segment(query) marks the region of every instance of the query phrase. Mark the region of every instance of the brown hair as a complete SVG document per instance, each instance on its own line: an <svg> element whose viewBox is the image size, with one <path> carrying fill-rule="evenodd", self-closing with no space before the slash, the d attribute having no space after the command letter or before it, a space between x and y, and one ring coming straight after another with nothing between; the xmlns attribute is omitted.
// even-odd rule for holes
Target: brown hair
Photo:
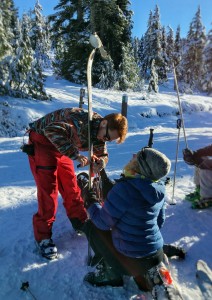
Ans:
<svg viewBox="0 0 212 300"><path fill-rule="evenodd" d="M108 115L107 115L102 119L104 119L108 121L108 128L113 131L113 130L117 130L118 132L119 137L117 141L118 145L119 143L123 143L126 137L126 136L128 129L128 122L126 117L119 113L113 113Z"/></svg>

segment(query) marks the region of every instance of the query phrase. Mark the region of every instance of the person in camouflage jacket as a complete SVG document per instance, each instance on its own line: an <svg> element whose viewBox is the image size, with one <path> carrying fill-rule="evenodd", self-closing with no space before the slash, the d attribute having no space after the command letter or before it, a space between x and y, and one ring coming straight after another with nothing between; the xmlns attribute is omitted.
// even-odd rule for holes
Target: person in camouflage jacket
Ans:
<svg viewBox="0 0 212 300"><path fill-rule="evenodd" d="M79 153L82 151L88 151L88 112L80 108L67 108L60 109L48 114L34 122L29 124L29 144L33 146L34 153L30 153L29 158L30 167L37 186L38 211L33 217L33 222L34 234L39 250L43 256L50 259L55 258L57 253L57 249L51 238L52 236L52 227L56 217L58 192L61 194L66 213L76 231L80 230L84 222L87 218L87 214L81 196L81 192L77 184L73 160L78 161L82 168L90 163L87 157ZM108 163L108 154L106 145L106 141L111 141L115 140L120 144L125 140L127 132L127 119L120 114L110 114L104 117L94 112L91 124L91 135L93 146L93 152L96 162L93 167L94 173L99 171Z"/></svg>

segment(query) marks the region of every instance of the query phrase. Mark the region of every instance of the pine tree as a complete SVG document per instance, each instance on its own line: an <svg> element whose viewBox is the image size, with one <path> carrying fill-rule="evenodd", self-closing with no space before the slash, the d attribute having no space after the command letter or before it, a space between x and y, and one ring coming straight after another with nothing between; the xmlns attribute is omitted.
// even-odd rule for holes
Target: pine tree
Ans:
<svg viewBox="0 0 212 300"><path fill-rule="evenodd" d="M98 69L100 71L99 76L100 80L99 81L96 85L96 87L103 89L119 89L119 85L117 75L116 69L115 71L114 66L112 59L108 59L110 60L103 61L105 62L100 64L99 65L95 63L94 69L95 67L97 72Z"/></svg>
<svg viewBox="0 0 212 300"><path fill-rule="evenodd" d="M97 32L101 39L106 50L110 56L112 60L113 65L115 72L110 72L110 77L112 73L116 75L113 81L114 82L118 81L117 86L121 87L123 80L123 61L125 56L126 50L130 58L131 62L135 59L131 52L130 53L127 49L131 42L132 16L132 12L128 8L129 4L130 4L128 0L113 0L109 1L105 0L101 1L97 1L91 0L90 11L90 27L93 32ZM93 71L93 83L98 82L100 77L99 71L104 63L98 54L97 54L95 58L95 65L100 67L98 71L94 66ZM129 85L128 87L133 85L131 77L126 81ZM131 64L136 68L136 64L135 62ZM134 69L133 72L134 72L138 71L138 69Z"/></svg>
<svg viewBox="0 0 212 300"><path fill-rule="evenodd" d="M37 0L34 8L31 14L31 20L32 26L30 34L32 47L33 48L35 57L40 66L42 70L50 65L49 50L50 52L50 39L49 32L48 19L43 16L42 15L42 7L39 2L38 0Z"/></svg>
<svg viewBox="0 0 212 300"><path fill-rule="evenodd" d="M148 79L150 74L149 70L151 65L151 60L149 55L151 52L151 40L152 30L153 14L151 10L150 12L147 26L147 30L143 38L143 52L144 53L140 54L140 57L141 73L144 78L147 79Z"/></svg>
<svg viewBox="0 0 212 300"><path fill-rule="evenodd" d="M204 71L202 83L202 90L208 92L209 95L212 95L212 29L209 30L207 37L207 41L205 46L203 50L203 59Z"/></svg>
<svg viewBox="0 0 212 300"><path fill-rule="evenodd" d="M12 27L14 18L15 17L14 4L13 0L1 0L0 5L0 21L2 29L4 32L1 33L0 48L0 58L4 56L4 55L11 54L13 50L12 47L12 42L14 38L13 29Z"/></svg>
<svg viewBox="0 0 212 300"><path fill-rule="evenodd" d="M162 58L163 64L161 68L161 75L163 79L163 81L167 81L168 80L167 76L167 72L169 69L168 64L169 66L169 59L167 53L167 46L168 48L167 44L168 44L166 32L165 28L163 25L162 30L161 46L162 52L161 54Z"/></svg>
<svg viewBox="0 0 212 300"><path fill-rule="evenodd" d="M158 75L156 71L155 65L155 61L153 58L151 65L150 76L148 90L149 92L154 91L156 94L158 91Z"/></svg>
<svg viewBox="0 0 212 300"><path fill-rule="evenodd" d="M142 74L141 71L142 61L143 63L144 57L144 36L142 36L140 40L139 39L137 54L137 62L140 69L140 74Z"/></svg>
<svg viewBox="0 0 212 300"><path fill-rule="evenodd" d="M30 37L31 21L28 15L24 14L20 23L17 29L19 32L19 37L16 47L15 54L12 59L12 62L10 66L10 95L22 98L26 98L33 95L28 94L28 88L29 82L26 81L32 71L32 64L34 53L31 44Z"/></svg>
<svg viewBox="0 0 212 300"><path fill-rule="evenodd" d="M119 89L123 91L125 91L128 89L132 89L134 90L138 88L140 79L138 75L139 72L137 64L136 64L134 56L132 54L132 48L131 44L126 44L128 45L123 46L122 51L123 56L122 61L119 67L118 82L119 80Z"/></svg>
<svg viewBox="0 0 212 300"><path fill-rule="evenodd" d="M183 56L183 60L181 65L183 72L182 76L184 81L192 88L199 88L201 85L202 77L204 72L203 69L203 51L206 41L205 28L202 23L201 16L200 8L199 6L195 16L190 24L189 32L188 32L185 51Z"/></svg>
<svg viewBox="0 0 212 300"><path fill-rule="evenodd" d="M10 90L9 79L10 81L10 74L9 70L11 63L11 59L14 51L12 45L13 47L14 36L12 27L13 23L12 22L15 15L14 10L13 11L14 4L12 0L2 0L0 3L0 94L5 95L3 94L8 94Z"/></svg>
<svg viewBox="0 0 212 300"><path fill-rule="evenodd" d="M174 43L173 60L173 67L175 67L175 70L177 78L181 78L182 76L181 64L180 63L182 59L183 48L182 45L182 40L180 36L180 25L178 25L176 32ZM174 81L174 88L176 91L176 84Z"/></svg>
<svg viewBox="0 0 212 300"><path fill-rule="evenodd" d="M169 26L168 25L167 41L167 46L166 51L168 59L168 66L169 70L172 69L173 61L174 45L174 34L173 29Z"/></svg>
<svg viewBox="0 0 212 300"><path fill-rule="evenodd" d="M180 62L182 58L182 43L180 35L180 31L181 31L180 25L178 25L176 32L174 43L173 60L173 62L175 66L179 65Z"/></svg>
<svg viewBox="0 0 212 300"><path fill-rule="evenodd" d="M132 39L132 43L133 53L135 60L136 64L139 65L139 57L140 45L140 41L142 40L138 40L140 39L136 37Z"/></svg>
<svg viewBox="0 0 212 300"><path fill-rule="evenodd" d="M12 49L12 47L7 37L7 36L4 24L3 23L3 16L1 8L0 11L0 59L3 59L7 54L11 53Z"/></svg>
<svg viewBox="0 0 212 300"><path fill-rule="evenodd" d="M20 25L16 30L20 32L20 36L17 42L15 53L11 58L9 69L10 76L9 85L9 89L8 94L15 97L24 98L32 98L44 100L49 99L44 89L44 86L42 72L34 51L32 47L30 36L31 26L31 20L28 14L24 14L21 21Z"/></svg>
<svg viewBox="0 0 212 300"><path fill-rule="evenodd" d="M160 21L160 15L158 6L156 5L153 15L151 11L150 10L150 14L148 22L148 27L144 37L144 51L143 55L144 59L142 63L142 72L145 76L146 79L149 79L149 76L152 62L153 58L155 61L155 65L156 71L158 74L158 79L160 83L161 83L167 80L166 68L162 49L162 27Z"/></svg>
<svg viewBox="0 0 212 300"><path fill-rule="evenodd" d="M92 48L88 43L89 35L96 31L102 42L112 61L112 63L105 64L97 50L95 57L95 65L93 66L92 79L95 86L104 76L104 82L110 82L105 77L105 71L109 66L114 67L109 76L116 74L113 82L119 81L118 75L123 71L120 69L123 64L123 59L126 49L126 45L131 44L132 13L128 8L130 3L129 0L104 0L100 1L90 0L73 1L61 0L55 8L58 12L50 17L54 34L54 44L56 48L56 59L57 72L67 79L76 83L86 84L87 80L86 74L87 60ZM64 42L61 48L58 42L61 36ZM135 59L132 53L128 52L131 61ZM132 85L131 79L128 79L129 86ZM57 33L60 26L61 30ZM103 76L101 72L104 72Z"/></svg>
<svg viewBox="0 0 212 300"><path fill-rule="evenodd" d="M64 40L61 33L57 38L52 44L52 46L54 54L54 58L52 63L54 70L55 74L59 76L62 76L62 70L64 55L66 50ZM62 30L58 29L59 32Z"/></svg>
<svg viewBox="0 0 212 300"><path fill-rule="evenodd" d="M90 52L92 48L89 44L88 40L89 40L88 28L89 24L90 12L89 8L90 0L71 0L73 1L65 0L60 0L58 5L53 9L58 12L49 17L52 24L53 41L56 53L56 59L57 73L61 74L65 78L73 82L77 83L86 84L86 70L87 60ZM60 41L63 40L62 47Z"/></svg>

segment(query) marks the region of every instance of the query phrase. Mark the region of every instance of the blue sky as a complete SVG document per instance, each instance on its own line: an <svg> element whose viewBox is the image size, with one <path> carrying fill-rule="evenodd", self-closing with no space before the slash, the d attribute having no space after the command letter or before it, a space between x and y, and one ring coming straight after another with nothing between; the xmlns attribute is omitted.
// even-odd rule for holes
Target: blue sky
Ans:
<svg viewBox="0 0 212 300"><path fill-rule="evenodd" d="M154 11L156 4L160 8L161 24L164 26L171 26L175 33L178 25L182 26L181 27L181 36L184 37L186 36L189 29L189 25L196 12L200 4L201 10L202 21L206 28L207 33L212 27L212 0L130 0L132 4L131 8L134 12L133 21L134 21L133 36L141 37L145 32L147 28L147 23L149 16L150 10ZM19 8L20 14L34 7L36 0L14 0L15 5ZM53 8L58 4L59 0L38 0L43 8L43 14L46 15L53 13Z"/></svg>

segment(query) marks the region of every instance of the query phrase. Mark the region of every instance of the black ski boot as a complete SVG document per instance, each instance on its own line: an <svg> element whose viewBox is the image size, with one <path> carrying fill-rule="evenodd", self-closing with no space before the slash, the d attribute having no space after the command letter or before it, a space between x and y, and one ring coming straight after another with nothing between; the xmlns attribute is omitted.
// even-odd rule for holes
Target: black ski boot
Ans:
<svg viewBox="0 0 212 300"><path fill-rule="evenodd" d="M115 272L106 262L102 260L102 261L97 264L96 269L94 272L90 272L85 275L84 280L86 282L87 282L92 285L97 286L111 286L116 287L123 286L123 281L122 277Z"/></svg>
<svg viewBox="0 0 212 300"><path fill-rule="evenodd" d="M77 177L77 183L79 187L81 190L82 192L84 189L88 189L89 177L89 176L86 172L82 172L78 174Z"/></svg>
<svg viewBox="0 0 212 300"><path fill-rule="evenodd" d="M74 230L75 230L78 235L82 235L83 233L83 228L84 222L81 221L77 218L69 218L70 221Z"/></svg>
<svg viewBox="0 0 212 300"><path fill-rule="evenodd" d="M171 257L176 256L182 259L185 259L186 252L182 247L178 247L173 245L167 244L166 243L163 247L163 249L164 253L168 256L166 257Z"/></svg>

